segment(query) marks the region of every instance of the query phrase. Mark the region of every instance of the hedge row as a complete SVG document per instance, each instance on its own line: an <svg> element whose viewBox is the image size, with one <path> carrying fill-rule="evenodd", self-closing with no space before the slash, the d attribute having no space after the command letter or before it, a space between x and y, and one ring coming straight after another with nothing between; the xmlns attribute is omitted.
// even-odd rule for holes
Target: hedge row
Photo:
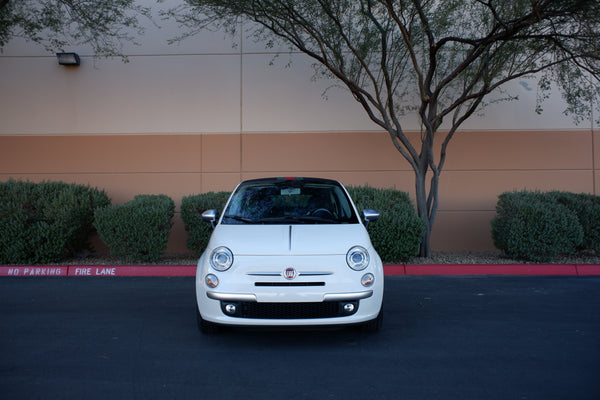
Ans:
<svg viewBox="0 0 600 400"><path fill-rule="evenodd" d="M499 198L496 209L497 213L492 222L492 235L495 246L510 257L535 262L548 262L561 255L572 255L587 250L600 252L600 197L587 194L578 194L555 191L546 193L526 191L504 192Z"/></svg>
<svg viewBox="0 0 600 400"><path fill-rule="evenodd" d="M422 220L418 217L407 193L392 189L377 189L366 186L361 187L348 187L349 192L359 210L370 208L376 209L380 214L380 221L369 225L369 232L373 244L382 259L387 262L407 261L418 254L420 244L424 228ZM181 215L185 224L185 228L189 235L188 248L200 254L207 245L212 230L209 224L201 220L201 213L208 209L222 210L231 192L212 192L184 197L182 200Z"/></svg>
<svg viewBox="0 0 600 400"><path fill-rule="evenodd" d="M0 263L40 263L59 262L77 253L90 250L91 246L88 239L93 229L94 210L99 207L105 207L111 203L108 196L102 191L81 185L58 182L48 182L36 183L11 180L0 182Z"/></svg>
<svg viewBox="0 0 600 400"><path fill-rule="evenodd" d="M95 220L94 225L102 241L109 247L111 254L127 261L153 262L159 260L167 248L168 236L172 223L172 219L174 215L175 205L172 199L165 195L138 195L132 200L123 204L97 209L94 214Z"/></svg>
<svg viewBox="0 0 600 400"><path fill-rule="evenodd" d="M174 203L167 195L140 195L125 204L112 205L105 192L88 186L58 182L33 183L11 180L0 182L0 263L11 264L60 262L72 256L92 250L89 238L94 228L113 254L125 260L148 262L157 261L166 250L168 238L175 207ZM497 213L492 222L492 235L495 246L510 257L535 262L548 262L561 255L569 255L584 251L600 252L600 197L587 194L577 194L557 191L548 193L522 191L502 193L498 198ZM363 186L347 188L359 210L373 208L379 211L381 216L379 222L369 225L370 238L384 262L408 261L418 253L424 226L407 194L393 189L379 189ZM211 192L184 197L181 206L181 215L189 236L187 247L200 254L207 245L212 229L200 216L207 209L223 209L230 192Z"/></svg>
<svg viewBox="0 0 600 400"><path fill-rule="evenodd" d="M130 202L114 206L105 192L88 186L58 182L46 182L36 183L11 180L0 182L0 264L28 264L60 262L74 256L81 256L93 250L89 238L96 229L102 241L109 247L112 254L129 261L157 261L166 250L168 237L175 206L173 201L165 195L138 195Z"/></svg>
<svg viewBox="0 0 600 400"><path fill-rule="evenodd" d="M175 207L174 203L167 195L138 195L132 201L118 205L111 205L108 196L102 191L87 186L57 182L30 183L10 180L0 183L0 263L14 264L60 262L81 252L92 251L89 236L95 229L112 254L126 261L154 262L160 259L166 249ZM348 187L349 191L359 209L374 208L381 213L380 221L369 226L372 242L384 261L406 261L417 254L423 230L423 224L416 214L407 193L391 189L377 189L369 187ZM208 209L223 209L230 192L211 192L184 197L181 206L181 215L189 236L187 243L189 249L199 254L207 245L212 229L201 217L201 213Z"/></svg>

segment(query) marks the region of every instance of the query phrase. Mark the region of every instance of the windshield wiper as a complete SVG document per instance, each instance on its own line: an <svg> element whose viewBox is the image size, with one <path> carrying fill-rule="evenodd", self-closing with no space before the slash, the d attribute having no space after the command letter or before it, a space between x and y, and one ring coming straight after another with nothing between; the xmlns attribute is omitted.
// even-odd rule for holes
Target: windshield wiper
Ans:
<svg viewBox="0 0 600 400"><path fill-rule="evenodd" d="M250 224L254 224L259 223L258 221L245 217L237 215L226 215L222 218L229 218L238 221Z"/></svg>

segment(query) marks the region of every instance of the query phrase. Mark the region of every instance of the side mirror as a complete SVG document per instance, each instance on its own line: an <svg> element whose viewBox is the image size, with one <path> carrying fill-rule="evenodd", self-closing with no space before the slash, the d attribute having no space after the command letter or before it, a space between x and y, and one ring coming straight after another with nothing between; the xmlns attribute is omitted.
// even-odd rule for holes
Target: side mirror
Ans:
<svg viewBox="0 0 600 400"><path fill-rule="evenodd" d="M202 216L203 221L210 222L213 229L214 229L216 225L216 221L218 217L218 211L213 209L209 210L207 210L203 212L201 216Z"/></svg>
<svg viewBox="0 0 600 400"><path fill-rule="evenodd" d="M380 216L380 214L376 211L372 209L364 209L362 215L363 213L363 220L366 228L370 222L374 222L378 220Z"/></svg>

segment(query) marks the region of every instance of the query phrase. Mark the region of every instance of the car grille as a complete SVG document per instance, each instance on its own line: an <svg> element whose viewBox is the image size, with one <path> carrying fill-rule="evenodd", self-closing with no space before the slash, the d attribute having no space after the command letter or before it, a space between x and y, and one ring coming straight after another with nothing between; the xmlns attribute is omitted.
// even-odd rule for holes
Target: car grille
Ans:
<svg viewBox="0 0 600 400"><path fill-rule="evenodd" d="M255 286L258 287L296 287L305 286L303 287L312 286L325 286L325 282L255 282Z"/></svg>
<svg viewBox="0 0 600 400"><path fill-rule="evenodd" d="M223 312L227 315L233 317L255 319L299 319L330 318L341 317L354 314L358 309L358 301L346 302L339 302L335 301L327 302L285 303L238 302L234 303L222 301L221 304ZM225 308L227 304L235 304L237 310L235 314L226 313ZM349 303L354 304L354 310L351 312L344 311L344 305Z"/></svg>

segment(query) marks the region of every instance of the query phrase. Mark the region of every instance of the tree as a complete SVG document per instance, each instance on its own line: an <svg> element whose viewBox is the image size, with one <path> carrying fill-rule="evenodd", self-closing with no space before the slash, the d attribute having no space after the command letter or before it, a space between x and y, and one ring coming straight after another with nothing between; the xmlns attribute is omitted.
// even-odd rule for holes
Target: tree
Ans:
<svg viewBox="0 0 600 400"><path fill-rule="evenodd" d="M275 40L283 41L314 59L321 73L338 79L362 106L372 121L388 132L393 144L414 169L417 210L427 227L421 247L421 256L430 256L430 237L438 209L440 176L446 160L448 145L460 126L477 111L494 101L516 99L503 90L508 82L531 76L538 80L538 111L543 100L558 87L568 106L567 111L578 121L592 116L592 100L600 96L600 3L595 0L253 0L188 0L185 5L169 11L185 29L181 38L192 36L213 23L234 33L244 19L256 23L255 37L269 45ZM417 112L422 128L420 143L412 143L404 130L407 111Z"/></svg>
<svg viewBox="0 0 600 400"><path fill-rule="evenodd" d="M49 51L61 50L68 45L90 45L97 56L120 56L126 59L122 52L122 46L124 41L135 41L135 34L141 34L143 30L139 16L150 18L150 8L135 4L135 0L0 0L0 52L12 38L19 37L41 44Z"/></svg>

